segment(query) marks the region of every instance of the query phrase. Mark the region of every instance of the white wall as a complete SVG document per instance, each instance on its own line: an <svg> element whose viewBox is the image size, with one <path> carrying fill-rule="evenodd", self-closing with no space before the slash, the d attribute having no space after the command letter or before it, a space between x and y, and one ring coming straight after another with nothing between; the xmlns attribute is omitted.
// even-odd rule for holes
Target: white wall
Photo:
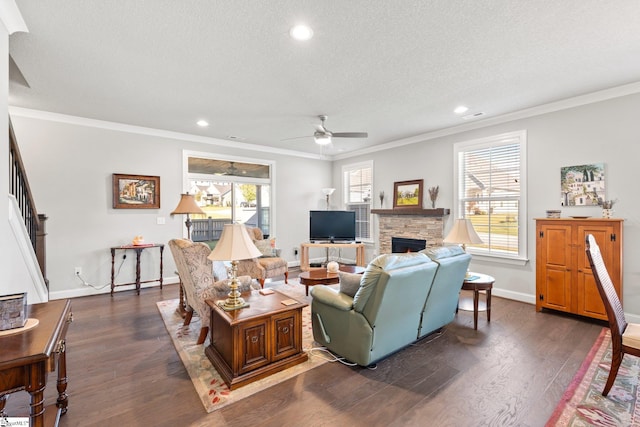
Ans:
<svg viewBox="0 0 640 427"><path fill-rule="evenodd" d="M320 189L331 184L331 165L327 161L250 151L170 138L49 120L12 113L12 120L38 210L48 215L47 256L47 271L52 299L98 293L94 289L83 285L74 275L74 266L82 267L84 279L98 287L110 283L111 262L110 247L130 243L134 235L143 234L146 242L167 243L171 238L184 236L184 216L170 216L183 190L182 150L189 150L276 160L275 203L276 212L275 237L284 257L294 263L293 247L308 239L308 210L316 208L323 201ZM161 182L161 208L157 209L112 209L112 173L159 175ZM158 249L147 249L142 254L142 280L152 279L158 276L159 253ZM129 252L115 283L131 282L135 279L134 254ZM167 246L164 255L164 275L167 282L175 282L175 264ZM123 252L117 251L116 270L122 261ZM165 217L166 225L157 225L157 217ZM101 292L109 291L106 286Z"/></svg>
<svg viewBox="0 0 640 427"><path fill-rule="evenodd" d="M436 206L453 209L453 143L524 129L528 134L528 197L527 228L529 261L524 267L474 260L470 269L493 275L496 279L494 294L532 303L535 302L535 218L544 218L546 209L561 209L563 216L578 215L602 216L599 207L560 208L560 167L579 164L605 162L607 198L620 200L614 207L614 217L624 218L624 280L623 303L628 315L640 317L640 242L640 194L634 183L638 178L638 160L640 156L640 121L637 116L640 109L640 94L633 94L590 104L432 139L379 152L365 154L335 162L333 172L334 185L340 190L340 169L343 164L372 159L374 163L374 207L379 207L378 193L381 189L386 193L385 208L391 208L394 181L424 179L425 189L439 184L441 192ZM447 232L453 220L451 215L444 226Z"/></svg>
<svg viewBox="0 0 640 427"><path fill-rule="evenodd" d="M53 298L91 293L73 275L74 266L82 266L86 280L102 286L109 282L110 268L109 247L126 243L136 234L143 234L147 241L165 242L183 233L183 218L169 216L182 190L182 149L276 160L276 236L284 257L294 263L293 249L308 238L308 210L325 208L320 189L329 185L338 190L331 197L333 208L341 199L341 165L373 159L375 172L374 207L379 208L378 192L383 189L386 193L385 208L390 208L394 181L423 178L426 187L440 185L438 207L453 208L452 189L453 143L523 129L528 133L528 197L527 228L529 261L524 267L474 260L471 268L496 276L495 294L533 303L535 292L535 253L534 218L544 217L546 209L560 209L559 183L560 167L577 164L605 162L607 177L607 197L620 199L614 208L615 216L624 218L624 306L628 315L640 317L640 268L634 261L640 257L640 199L635 188L636 165L640 152L638 142L640 127L636 112L640 110L640 94L629 95L435 138L426 138L413 144L339 160L330 164L325 161L248 151L180 140L90 127L21 116L12 117L39 210L49 215L48 268ZM161 209L157 211L115 210L111 208L111 173L135 173L161 176ZM583 215L600 216L599 208L576 208L562 208L563 215ZM118 281L133 280L133 264L125 261ZM143 259L143 279L155 275L156 262ZM165 277L173 277L173 261L168 250L165 256ZM166 225L155 225L158 215L166 218ZM145 257L156 256L154 251L145 251ZM447 231L453 219L449 217L445 226ZM369 249L367 259L376 254Z"/></svg>

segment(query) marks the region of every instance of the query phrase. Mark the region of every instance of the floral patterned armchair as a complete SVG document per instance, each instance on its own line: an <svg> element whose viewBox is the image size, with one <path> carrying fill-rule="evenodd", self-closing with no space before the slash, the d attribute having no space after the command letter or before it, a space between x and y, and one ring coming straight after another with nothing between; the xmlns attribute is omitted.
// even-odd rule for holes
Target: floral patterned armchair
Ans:
<svg viewBox="0 0 640 427"><path fill-rule="evenodd" d="M286 260L277 256L278 249L272 248L270 240L264 240L262 230L256 227L247 227L247 230L255 245L265 256L253 259L239 261L238 266L238 275L247 275L258 280L262 288L266 279L284 275L285 283L288 283L288 265Z"/></svg>
<svg viewBox="0 0 640 427"><path fill-rule="evenodd" d="M231 280L227 276L226 266L221 262L213 262L207 258L211 251L207 244L201 243L195 243L186 239L171 239L169 244L181 281L184 292L187 311L184 321L184 325L190 325L194 310L201 319L201 328L197 343L202 345L208 333L210 321L210 309L204 300L211 299L225 299L230 291L229 285ZM238 276L238 290L242 292L261 288L248 276Z"/></svg>

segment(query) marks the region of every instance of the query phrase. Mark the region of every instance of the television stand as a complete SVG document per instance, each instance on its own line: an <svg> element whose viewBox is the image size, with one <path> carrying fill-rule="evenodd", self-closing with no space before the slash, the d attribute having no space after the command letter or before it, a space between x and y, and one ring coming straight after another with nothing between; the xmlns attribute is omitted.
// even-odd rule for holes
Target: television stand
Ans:
<svg viewBox="0 0 640 427"><path fill-rule="evenodd" d="M309 271L311 268L309 264L309 248L355 248L356 252L356 266L366 267L365 258L365 247L363 243L302 243L300 251L300 269L303 271Z"/></svg>

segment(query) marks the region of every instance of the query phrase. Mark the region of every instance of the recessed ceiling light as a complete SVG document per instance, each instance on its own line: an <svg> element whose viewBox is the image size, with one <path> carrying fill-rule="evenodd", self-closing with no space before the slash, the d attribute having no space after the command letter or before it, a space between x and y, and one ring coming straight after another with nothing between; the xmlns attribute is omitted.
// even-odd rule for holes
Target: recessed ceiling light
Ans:
<svg viewBox="0 0 640 427"><path fill-rule="evenodd" d="M458 114L462 114L468 111L468 107L464 106L460 105L462 106L459 106L454 109L454 113Z"/></svg>
<svg viewBox="0 0 640 427"><path fill-rule="evenodd" d="M291 28L289 33L292 38L296 40L303 41L307 41L313 37L313 30L306 25L302 24L295 26Z"/></svg>
<svg viewBox="0 0 640 427"><path fill-rule="evenodd" d="M209 125L209 123L205 120L198 120L197 123L198 126L203 127L208 127Z"/></svg>

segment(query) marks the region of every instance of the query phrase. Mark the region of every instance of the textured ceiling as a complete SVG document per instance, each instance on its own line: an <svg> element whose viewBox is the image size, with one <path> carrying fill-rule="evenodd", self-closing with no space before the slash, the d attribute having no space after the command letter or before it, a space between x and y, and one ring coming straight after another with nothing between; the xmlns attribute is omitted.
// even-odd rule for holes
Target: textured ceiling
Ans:
<svg viewBox="0 0 640 427"><path fill-rule="evenodd" d="M10 36L10 53L30 87L11 81L9 105L223 139L236 136L244 142L328 155L347 152L468 123L451 111L461 103L471 108L466 114L486 113L475 121L599 90L640 81L640 2L636 0L538 0L532 1L492 0L398 0L392 1L210 0L98 1L76 0L16 0L30 32ZM368 131L367 139L338 139L322 150L311 138L320 113L328 115L327 128L335 132ZM314 37L304 44L288 37L289 27L304 21L314 29ZM203 129L194 124L199 119L207 119L211 125Z"/></svg>

